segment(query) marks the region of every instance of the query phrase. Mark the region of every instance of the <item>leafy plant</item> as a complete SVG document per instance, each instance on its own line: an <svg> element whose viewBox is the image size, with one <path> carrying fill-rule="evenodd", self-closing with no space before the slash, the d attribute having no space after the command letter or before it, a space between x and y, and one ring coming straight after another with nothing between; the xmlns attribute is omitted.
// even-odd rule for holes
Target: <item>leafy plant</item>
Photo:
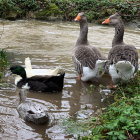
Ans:
<svg viewBox="0 0 140 140"><path fill-rule="evenodd" d="M91 21L96 21L101 23L101 20L116 12L122 13L121 14L125 20L130 20L135 19L139 12L139 6L132 1L130 4L129 2L122 0L74 0L0 0L0 17L6 18L9 15L14 13L18 19L18 17L24 18L31 11L36 13L38 18L46 15L46 17L50 16L54 16L59 17L64 20L71 21L72 21L77 14L78 13L82 11L86 13L88 20L88 21L93 22Z"/></svg>
<svg viewBox="0 0 140 140"><path fill-rule="evenodd" d="M7 56L7 53L3 48L0 52L0 70L1 72L5 70L5 69L9 64Z"/></svg>
<svg viewBox="0 0 140 140"><path fill-rule="evenodd" d="M138 72L136 77L131 81L127 83L127 87L126 85L120 85L114 93L115 98L115 102L108 107L103 114L100 115L96 117L95 121L91 123L92 129L91 128L92 132L91 135L84 137L83 137L79 139L86 140L98 140L102 139L109 140L121 140L136 139L136 140L140 138L140 92L140 72Z"/></svg>
<svg viewBox="0 0 140 140"><path fill-rule="evenodd" d="M9 64L6 51L5 50L1 50L0 53L0 80L2 78L3 74L4 71Z"/></svg>
<svg viewBox="0 0 140 140"><path fill-rule="evenodd" d="M42 19L43 18L49 19L48 18L48 17L52 16L56 16L60 15L58 14L62 12L59 11L59 8L53 3L49 3L45 6L46 7L36 13L36 18Z"/></svg>

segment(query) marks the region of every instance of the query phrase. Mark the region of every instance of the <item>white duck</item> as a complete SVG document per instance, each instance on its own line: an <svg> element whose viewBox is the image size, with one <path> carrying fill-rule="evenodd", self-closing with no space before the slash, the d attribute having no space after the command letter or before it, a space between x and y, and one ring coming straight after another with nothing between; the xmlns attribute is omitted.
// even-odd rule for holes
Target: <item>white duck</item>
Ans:
<svg viewBox="0 0 140 140"><path fill-rule="evenodd" d="M32 69L31 61L29 57L28 57L26 58L25 59L25 70L27 75L27 79L28 78L35 76L50 76L50 75L54 76L58 75L58 74L60 71L60 67L58 67L55 69ZM15 78L15 85L17 85L18 81L19 81L23 78L19 75L16 75Z"/></svg>
<svg viewBox="0 0 140 140"><path fill-rule="evenodd" d="M32 69L31 61L29 57L25 58L25 70L28 78L29 78L33 76L37 76L38 74L38 76L53 75L55 76L58 75L59 71L60 71L60 67L58 67L54 69Z"/></svg>

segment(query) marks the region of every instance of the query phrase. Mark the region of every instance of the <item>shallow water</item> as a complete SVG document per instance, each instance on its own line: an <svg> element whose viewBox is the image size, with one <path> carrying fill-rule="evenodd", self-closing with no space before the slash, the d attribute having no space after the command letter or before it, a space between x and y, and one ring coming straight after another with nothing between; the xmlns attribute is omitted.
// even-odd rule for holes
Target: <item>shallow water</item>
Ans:
<svg viewBox="0 0 140 140"><path fill-rule="evenodd" d="M99 93L99 84L107 85L110 81L110 77L106 76L97 83L96 82L94 88L88 83L86 84L76 80L76 75L71 58L72 52L79 33L79 27L78 23L59 22L46 22L33 20L29 21L23 20L25 21L20 20L18 21L0 21L0 32L1 36L0 43L0 48L5 48L10 54L11 64L19 64L24 66L24 60L27 56L31 58L33 68L55 68L59 65L66 72L63 91L60 93L56 93L50 94L44 93L28 92L28 99L41 104L47 107L52 122L49 123L49 125L36 125L29 123L24 122L20 117L17 112L16 108L19 103L18 91L14 85L14 78L12 77L9 78L7 84L0 89L0 139L5 140L43 140L41 139L50 140L72 140L76 139L71 135L67 134L63 130L58 124L59 121L68 118L72 116L79 117L84 119L87 118L95 112L98 108L103 108L111 101L107 99L101 100L106 97ZM107 56L108 52L111 47L112 37L113 39L114 30L112 27L104 26L100 26L89 24L89 43L97 47ZM134 29L126 28L124 39L127 43L135 45L140 50L140 30L137 28Z"/></svg>

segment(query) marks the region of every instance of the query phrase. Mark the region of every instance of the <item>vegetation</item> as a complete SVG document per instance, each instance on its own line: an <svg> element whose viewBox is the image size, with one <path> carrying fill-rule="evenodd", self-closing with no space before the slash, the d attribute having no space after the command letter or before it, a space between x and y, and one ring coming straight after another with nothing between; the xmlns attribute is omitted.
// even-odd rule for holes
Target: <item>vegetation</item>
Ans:
<svg viewBox="0 0 140 140"><path fill-rule="evenodd" d="M80 138L82 140L99 140L103 139L108 140L134 140L132 139L138 140L140 137L140 91L140 72L135 76L137 77L125 85L120 85L114 92L115 102L108 107L107 108L102 114L96 117L92 118L93 122L91 123L90 121L91 126L92 130L91 128L92 133L88 136Z"/></svg>
<svg viewBox="0 0 140 140"><path fill-rule="evenodd" d="M140 139L140 88L140 72L138 72L135 78L129 82L125 85L119 85L116 90L113 91L114 100L115 102L107 107L105 110L99 110L94 114L98 114L96 116L92 117L88 120L81 120L79 121L72 119L66 121L65 120L63 125L67 128L64 129L69 133L80 135L79 140L132 140L136 140ZM83 136L83 134L89 135L87 136Z"/></svg>
<svg viewBox="0 0 140 140"><path fill-rule="evenodd" d="M7 56L8 56L6 51L2 49L0 52L0 80L2 78L3 74L4 71L9 64Z"/></svg>
<svg viewBox="0 0 140 140"><path fill-rule="evenodd" d="M89 21L99 21L115 12L120 12L123 16L125 20L131 20L137 18L138 15L139 17L139 0L131 0L131 2L128 1L130 0L0 0L0 17L3 18L25 18L23 17L29 18L27 17L35 18L48 19L51 17L55 17L60 18L63 20L67 20L71 21L76 16L78 12L82 11L86 12Z"/></svg>
<svg viewBox="0 0 140 140"><path fill-rule="evenodd" d="M24 17L31 11L35 11L39 8L37 4L37 1L31 0L0 0L0 17L5 18L10 18L15 17L17 18Z"/></svg>

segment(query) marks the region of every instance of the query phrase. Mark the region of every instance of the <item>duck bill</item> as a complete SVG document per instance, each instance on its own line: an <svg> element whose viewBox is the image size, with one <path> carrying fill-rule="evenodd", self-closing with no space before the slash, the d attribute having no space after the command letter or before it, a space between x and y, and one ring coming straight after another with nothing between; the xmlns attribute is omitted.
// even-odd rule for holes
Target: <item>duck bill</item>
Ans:
<svg viewBox="0 0 140 140"><path fill-rule="evenodd" d="M110 19L108 19L110 18L106 19L101 23L104 24L109 24L110 23Z"/></svg>
<svg viewBox="0 0 140 140"><path fill-rule="evenodd" d="M80 21L82 19L80 18L82 17L78 16L73 20L76 21Z"/></svg>
<svg viewBox="0 0 140 140"><path fill-rule="evenodd" d="M8 77L12 75L12 72L10 70L6 72L5 77Z"/></svg>

